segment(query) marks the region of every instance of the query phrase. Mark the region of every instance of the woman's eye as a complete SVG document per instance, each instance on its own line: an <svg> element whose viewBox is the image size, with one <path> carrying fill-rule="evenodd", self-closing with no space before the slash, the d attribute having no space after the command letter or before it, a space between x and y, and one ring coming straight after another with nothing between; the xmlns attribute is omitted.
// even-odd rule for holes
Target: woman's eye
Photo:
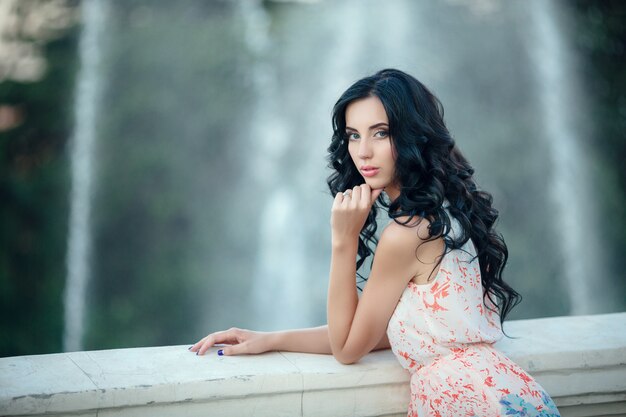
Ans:
<svg viewBox="0 0 626 417"><path fill-rule="evenodd" d="M377 135L379 137L384 138L388 136L388 132L383 130L379 130L381 131L378 131L374 134Z"/></svg>
<svg viewBox="0 0 626 417"><path fill-rule="evenodd" d="M347 133L347 136L348 140L357 140L358 138L358 134L356 133Z"/></svg>

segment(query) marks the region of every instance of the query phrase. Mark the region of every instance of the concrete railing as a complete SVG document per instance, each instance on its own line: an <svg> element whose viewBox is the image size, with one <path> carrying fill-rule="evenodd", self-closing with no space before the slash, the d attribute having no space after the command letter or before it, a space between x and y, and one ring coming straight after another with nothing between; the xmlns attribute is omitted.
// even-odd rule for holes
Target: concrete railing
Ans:
<svg viewBox="0 0 626 417"><path fill-rule="evenodd" d="M373 352L354 365L342 365L329 355L274 352L252 356L217 356L215 347L204 356L197 356L189 352L186 346L177 346L110 350L0 358L0 415L93 416L283 416L406 416L409 397L409 373L401 368L390 350ZM554 399L563 416L626 415L626 312L601 315L548 318L507 322L504 327L508 334L520 338L502 340L497 346L536 378Z"/></svg>

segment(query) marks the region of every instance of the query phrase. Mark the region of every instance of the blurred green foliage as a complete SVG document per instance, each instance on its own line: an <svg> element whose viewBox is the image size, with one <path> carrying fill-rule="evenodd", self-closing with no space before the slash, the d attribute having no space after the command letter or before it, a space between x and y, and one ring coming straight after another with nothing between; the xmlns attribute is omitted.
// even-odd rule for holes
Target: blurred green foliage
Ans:
<svg viewBox="0 0 626 417"><path fill-rule="evenodd" d="M8 80L0 83L0 105L16 106L24 119L18 126L0 133L0 356L56 352L61 350L63 327L63 291L65 280L65 270L69 198L69 165L66 148L72 127L72 107L77 59L76 54L79 30L75 26L63 36L46 44L44 50L48 68L44 78L37 82L23 83Z"/></svg>

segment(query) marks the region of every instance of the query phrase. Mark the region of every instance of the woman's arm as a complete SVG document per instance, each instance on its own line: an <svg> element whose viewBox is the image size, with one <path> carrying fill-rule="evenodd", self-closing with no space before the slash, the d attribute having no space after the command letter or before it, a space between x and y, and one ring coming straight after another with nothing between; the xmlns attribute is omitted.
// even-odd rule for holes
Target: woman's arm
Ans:
<svg viewBox="0 0 626 417"><path fill-rule="evenodd" d="M338 193L335 197L331 211L332 248L329 283L327 299L327 319L329 326L329 337L332 353L341 363L347 363L351 361L344 352L353 322L359 301L354 281L356 276L356 268L355 261L357 256L359 233L374 203L382 190L372 190L367 184L353 188L349 194ZM368 352L375 348L376 343L372 338L370 346L366 348Z"/></svg>
<svg viewBox="0 0 626 417"><path fill-rule="evenodd" d="M271 336L272 340L270 344L272 350L296 352L326 354L332 354L328 337L328 330L327 325L317 327L273 332Z"/></svg>
<svg viewBox="0 0 626 417"><path fill-rule="evenodd" d="M208 335L189 348L193 352L202 355L210 348L217 344L228 344L221 349L225 355L256 354L274 350L306 353L333 354L330 345L327 325L317 327L273 332L259 332L236 328L212 333ZM373 350L390 348L386 333Z"/></svg>
<svg viewBox="0 0 626 417"><path fill-rule="evenodd" d="M273 340L271 343L273 350L297 352L325 354L332 354L328 334L328 325L324 325L318 327L275 332L272 334ZM387 349L390 347L386 332L373 350Z"/></svg>
<svg viewBox="0 0 626 417"><path fill-rule="evenodd" d="M390 319L411 277L423 274L427 268L429 272L433 269L435 255L441 239L429 240L428 221L414 221L403 225L392 221L382 232L376 250L367 284L360 299L357 298L355 283L355 261L357 254L357 245L359 232L374 200L371 196L369 186L365 185L360 189L356 186L348 197L338 194L334 200L331 217L332 237L332 250L327 309L330 343L334 357L343 364L353 364L375 348L385 333Z"/></svg>

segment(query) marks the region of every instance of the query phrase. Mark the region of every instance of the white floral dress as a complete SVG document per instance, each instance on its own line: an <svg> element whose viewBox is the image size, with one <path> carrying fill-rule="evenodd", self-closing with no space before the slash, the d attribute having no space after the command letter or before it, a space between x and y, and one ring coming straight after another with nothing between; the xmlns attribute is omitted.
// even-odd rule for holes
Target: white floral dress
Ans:
<svg viewBox="0 0 626 417"><path fill-rule="evenodd" d="M474 244L469 240L462 249L448 252L442 260L436 277L429 284L421 285L410 282L402 295L388 324L387 333L392 350L404 368L410 371L411 397L408 412L409 417L514 416L560 416L557 408L546 392L532 377L492 345L503 336L498 314L487 308L484 302L478 258L471 262L475 254ZM451 216L453 231L458 231L458 222ZM493 308L492 304L486 299L487 304Z"/></svg>

